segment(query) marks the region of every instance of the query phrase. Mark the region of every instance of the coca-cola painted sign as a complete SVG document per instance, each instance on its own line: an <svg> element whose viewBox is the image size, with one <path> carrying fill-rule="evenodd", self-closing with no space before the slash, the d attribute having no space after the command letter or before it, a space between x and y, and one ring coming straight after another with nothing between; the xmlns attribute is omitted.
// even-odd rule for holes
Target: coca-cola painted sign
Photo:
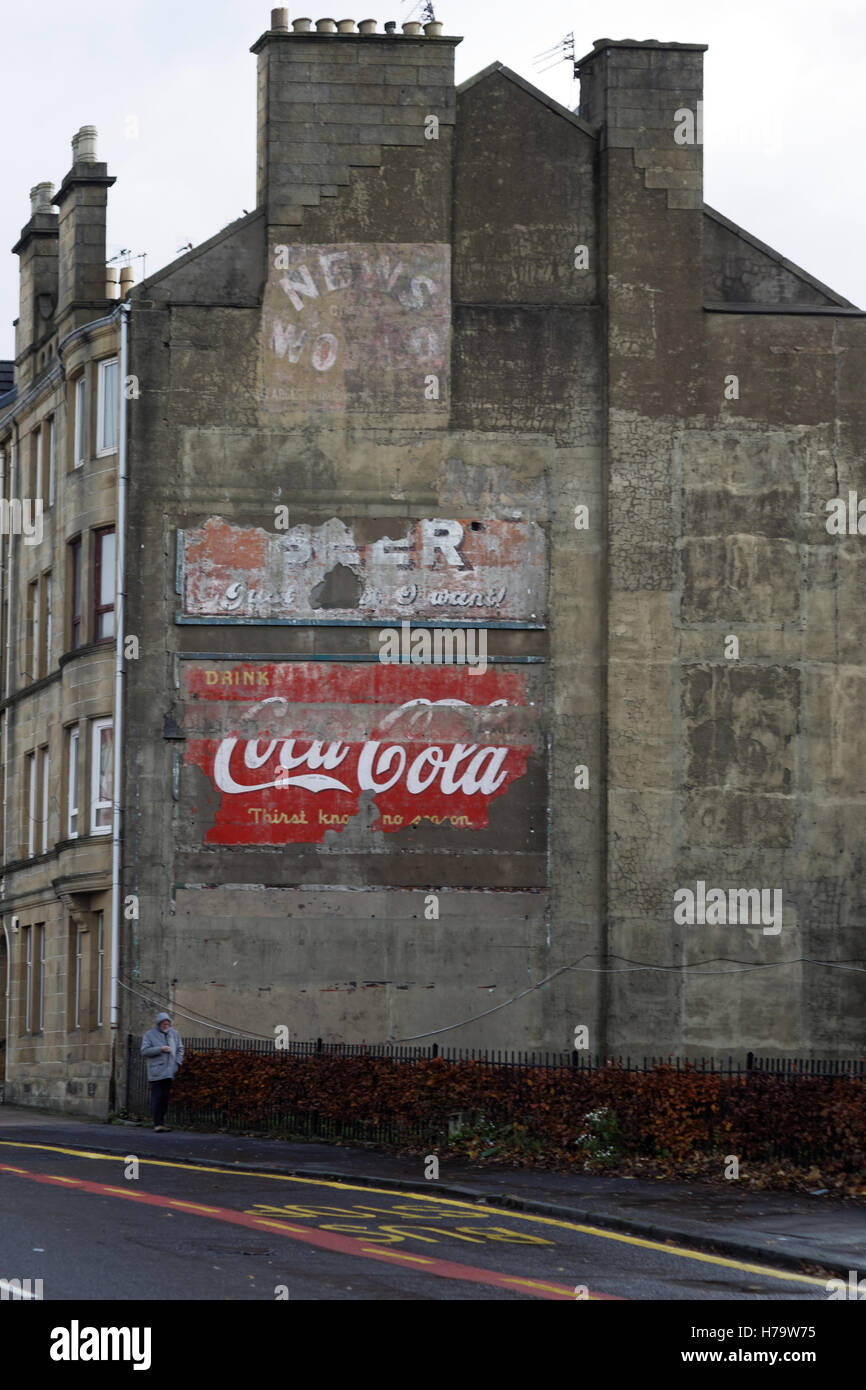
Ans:
<svg viewBox="0 0 866 1390"><path fill-rule="evenodd" d="M535 708L527 700L524 673L486 672L471 678L465 669L295 663L218 663L190 664L185 671L187 763L202 770L213 790L214 817L205 839L212 844L280 844L322 841L327 831L343 832L349 827L392 833L428 823L469 831L488 827L491 804L520 785L536 743Z"/></svg>
<svg viewBox="0 0 866 1390"><path fill-rule="evenodd" d="M280 532L235 525L215 515L199 527L180 534L182 604L184 616L241 621L351 619L543 622L546 585L544 534L532 520L423 518L416 521L332 518L318 526L299 524Z"/></svg>

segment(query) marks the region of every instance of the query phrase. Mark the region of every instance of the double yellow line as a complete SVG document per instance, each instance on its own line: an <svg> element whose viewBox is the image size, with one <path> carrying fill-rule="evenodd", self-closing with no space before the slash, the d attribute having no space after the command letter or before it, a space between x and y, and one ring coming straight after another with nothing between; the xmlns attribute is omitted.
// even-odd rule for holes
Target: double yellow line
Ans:
<svg viewBox="0 0 866 1390"><path fill-rule="evenodd" d="M826 1279L702 1252L563 1219L495 1207L485 1203L484 1212L515 1221L530 1222L658 1252L667 1255L785 1282L803 1283L826 1290ZM183 1171L235 1176L350 1192L371 1193L393 1197L398 1196L460 1211L478 1212L477 1204L420 1192L361 1186L345 1182L230 1168L221 1168L175 1161L141 1158L137 1161L143 1165L179 1169ZM0 1146L54 1153L101 1162L122 1163L126 1155L111 1155L56 1146L12 1141L0 1141Z"/></svg>

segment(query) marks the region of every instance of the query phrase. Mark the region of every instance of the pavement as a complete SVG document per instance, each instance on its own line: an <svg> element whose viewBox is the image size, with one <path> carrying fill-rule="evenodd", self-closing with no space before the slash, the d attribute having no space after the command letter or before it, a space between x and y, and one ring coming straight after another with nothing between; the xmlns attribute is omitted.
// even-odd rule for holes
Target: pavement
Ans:
<svg viewBox="0 0 866 1390"><path fill-rule="evenodd" d="M851 1270L866 1270L866 1206L829 1195L747 1191L734 1180L724 1186L486 1167L477 1163L440 1159L438 1180L425 1177L426 1157L399 1155L384 1151L234 1134L173 1129L158 1135L149 1126L118 1122L111 1124L2 1104L0 1108L0 1139L60 1147L84 1147L93 1152L151 1158L346 1182L360 1186L440 1194L600 1227L789 1268L816 1267L846 1279Z"/></svg>

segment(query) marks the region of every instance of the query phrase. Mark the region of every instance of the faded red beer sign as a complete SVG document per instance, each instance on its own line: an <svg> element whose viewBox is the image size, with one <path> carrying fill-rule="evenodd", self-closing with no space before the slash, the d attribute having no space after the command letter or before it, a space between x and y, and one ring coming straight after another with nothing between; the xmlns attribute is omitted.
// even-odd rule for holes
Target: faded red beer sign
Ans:
<svg viewBox="0 0 866 1390"><path fill-rule="evenodd" d="M541 621L545 614L547 585L544 535L537 523L528 520L431 518L384 521L366 518L331 519L316 526L300 523L281 533L236 524L212 515L200 526L181 533L180 549L183 613L188 616L243 620L391 619Z"/></svg>
<svg viewBox="0 0 866 1390"><path fill-rule="evenodd" d="M471 676L465 668L331 665L312 663L218 663L192 666L186 671L187 731L186 763L200 768L220 796L207 844L278 844L322 841L328 830L341 832L364 811L371 831L394 832L429 822L468 831L488 827L490 804L524 776L533 745L534 710L527 706L524 674L489 671Z"/></svg>

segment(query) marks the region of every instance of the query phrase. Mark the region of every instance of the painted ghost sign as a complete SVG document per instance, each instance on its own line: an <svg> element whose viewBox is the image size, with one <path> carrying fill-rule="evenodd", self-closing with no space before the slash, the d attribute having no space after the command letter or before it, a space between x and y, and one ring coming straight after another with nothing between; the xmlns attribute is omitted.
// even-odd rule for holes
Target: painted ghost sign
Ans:
<svg viewBox="0 0 866 1390"><path fill-rule="evenodd" d="M348 244L272 246L263 307L263 398L265 405L297 404L310 409L425 409L425 379L434 374L438 380L434 399L445 399L445 377L450 351L450 246L443 244Z"/></svg>
<svg viewBox="0 0 866 1390"><path fill-rule="evenodd" d="M182 614L197 618L315 621L325 619L507 621L541 623L544 619L546 586L544 536L536 522L439 518L379 521L363 518L347 522L334 518L318 526L298 525L282 533L235 525L213 516L200 527L180 534Z"/></svg>
<svg viewBox="0 0 866 1390"><path fill-rule="evenodd" d="M514 795L538 740L536 707L526 699L526 674L488 671L471 679L465 668L409 667L292 662L184 663L186 763L201 769L212 790L213 817L204 842L228 845L322 842L327 831L344 832L351 825L368 832L392 833L429 823L467 832L488 827L492 802Z"/></svg>

